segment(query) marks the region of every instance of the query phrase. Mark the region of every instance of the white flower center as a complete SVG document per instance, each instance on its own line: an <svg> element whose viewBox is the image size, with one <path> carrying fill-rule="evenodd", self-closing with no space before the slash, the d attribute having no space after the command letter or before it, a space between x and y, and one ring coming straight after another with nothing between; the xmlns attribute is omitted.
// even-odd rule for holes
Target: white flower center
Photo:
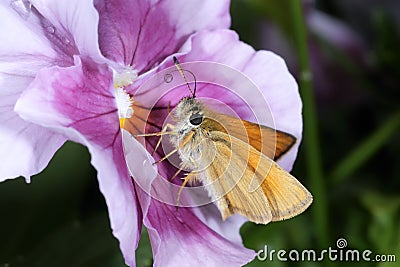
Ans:
<svg viewBox="0 0 400 267"><path fill-rule="evenodd" d="M132 97L121 87L119 87L115 89L115 96L117 104L119 118L129 118L133 115L133 111L134 112L132 107L133 101Z"/></svg>
<svg viewBox="0 0 400 267"><path fill-rule="evenodd" d="M127 66L124 71L120 72L121 73L114 72L114 86L115 88L128 86L129 85L133 83L138 77L138 71L136 70L131 66Z"/></svg>
<svg viewBox="0 0 400 267"><path fill-rule="evenodd" d="M134 112L132 105L134 101L132 97L126 92L124 88L132 84L138 77L138 72L132 66L127 66L124 71L120 72L114 72L114 79L113 77L115 92L115 96L118 109L118 114L120 119L130 118Z"/></svg>

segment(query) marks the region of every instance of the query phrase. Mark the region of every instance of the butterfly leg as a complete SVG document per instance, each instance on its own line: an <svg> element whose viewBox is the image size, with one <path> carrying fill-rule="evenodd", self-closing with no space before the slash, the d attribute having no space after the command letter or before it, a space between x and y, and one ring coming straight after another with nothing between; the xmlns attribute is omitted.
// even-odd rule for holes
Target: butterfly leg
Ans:
<svg viewBox="0 0 400 267"><path fill-rule="evenodd" d="M174 130L175 128L175 126L169 123L167 123L163 128L161 132L168 132L167 129ZM157 150L161 143L162 139L162 135L161 134L160 138L157 143L156 146L153 151L151 155L153 156ZM170 105L171 107L171 102L169 100L167 108L168 116L169 116L171 112ZM169 117L176 123L178 121L172 116Z"/></svg>
<svg viewBox="0 0 400 267"><path fill-rule="evenodd" d="M170 115L171 111L171 101L169 101L168 104L167 108L168 116ZM176 124L178 121L174 116L170 116L170 117Z"/></svg>
<svg viewBox="0 0 400 267"><path fill-rule="evenodd" d="M158 136L169 135L173 135L177 134L176 132L172 131L167 131L167 129L173 130L175 128L174 125L167 123L160 132L150 133L136 134L132 135L136 137L141 137Z"/></svg>
<svg viewBox="0 0 400 267"><path fill-rule="evenodd" d="M163 134L164 135L174 135L177 133L173 131L174 129L174 125L167 123L160 132L152 133L136 134L133 136L138 137L143 137L154 136L158 136L160 137L151 155L153 156L157 150L161 143ZM169 130L171 131L168 131Z"/></svg>
<svg viewBox="0 0 400 267"><path fill-rule="evenodd" d="M183 179L183 182L178 192L176 204L177 209L178 207L179 201L181 193L184 187L185 187L189 180L194 178L195 174L195 172L191 171L193 172L188 173L185 178L181 178ZM195 160L191 157L189 157L189 159L193 164L195 167L196 170L198 166ZM173 176L176 176L181 170L180 168L177 173Z"/></svg>
<svg viewBox="0 0 400 267"><path fill-rule="evenodd" d="M195 172L191 171L193 172L188 173L185 178L180 178L183 179L183 182L178 192L177 201L176 205L178 205L181 193L183 189L186 185L188 181L192 178L194 178ZM198 166L195 160L191 157L189 157L189 159L195 167L194 169L197 169L198 167ZM180 171L179 169L177 173L181 172ZM176 176L175 174L174 176Z"/></svg>
<svg viewBox="0 0 400 267"><path fill-rule="evenodd" d="M176 173L170 178L169 179L170 182L172 182L179 174L182 170L183 169L178 169Z"/></svg>
<svg viewBox="0 0 400 267"><path fill-rule="evenodd" d="M172 133L175 128L175 126L169 123L168 123L163 127L162 132L168 132L167 130L169 129L173 131L169 131L170 134L172 134ZM152 153L152 157L155 154L162 141L162 136L164 135L160 135L160 137Z"/></svg>
<svg viewBox="0 0 400 267"><path fill-rule="evenodd" d="M194 170L198 170L198 166L197 162L193 159L194 158L190 156L189 159L193 165L194 166Z"/></svg>
<svg viewBox="0 0 400 267"><path fill-rule="evenodd" d="M157 161L154 162L153 165L161 162L166 159L173 154L183 147L189 140L191 140L193 133L190 133L178 146L163 157ZM174 132L172 133L176 134L178 133Z"/></svg>
<svg viewBox="0 0 400 267"><path fill-rule="evenodd" d="M178 206L181 194L183 189L186 185L190 179L194 178L195 173L191 172L187 174L185 178L183 178L183 182L178 192L176 203L176 208L178 208Z"/></svg>

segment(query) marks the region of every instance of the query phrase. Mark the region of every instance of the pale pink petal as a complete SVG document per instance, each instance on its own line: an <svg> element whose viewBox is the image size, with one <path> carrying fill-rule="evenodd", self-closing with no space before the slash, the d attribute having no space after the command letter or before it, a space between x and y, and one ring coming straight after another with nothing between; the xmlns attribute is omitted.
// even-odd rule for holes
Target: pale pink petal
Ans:
<svg viewBox="0 0 400 267"><path fill-rule="evenodd" d="M91 57L93 60L101 62L104 60L101 55L98 43L98 22L99 18L96 10L93 5L92 1L70 0L66 1L50 0L32 0L31 3L44 18L42 20L42 24L45 29L47 38L52 41L53 45L62 49L67 54L71 56L79 54L85 56Z"/></svg>
<svg viewBox="0 0 400 267"><path fill-rule="evenodd" d="M153 199L148 207L148 211L144 218L144 223L148 230L152 246L154 259L154 266L180 266L185 267L206 266L215 267L224 265L229 266L241 266L252 260L255 256L254 252L235 242L229 241L214 231L202 222L193 212L190 208L179 208L178 210L173 206L165 204ZM141 203L147 201L142 199L148 197L142 190L137 190L141 199Z"/></svg>
<svg viewBox="0 0 400 267"><path fill-rule="evenodd" d="M23 175L29 183L30 176L38 173L42 171L59 148L67 139L63 136L52 132L40 126L26 122L19 117L13 110L16 95L3 96L0 102L0 181L10 178L15 178Z"/></svg>
<svg viewBox="0 0 400 267"><path fill-rule="evenodd" d="M0 27L2 30L0 33L1 37L0 48L0 95L18 94L27 87L29 83L33 80L38 70L45 67L48 67L56 63L61 63L62 59L60 55L53 49L53 45L45 36L41 22L42 17L29 8L28 11L29 17L22 17L18 10L15 10L7 0L0 2ZM72 58L68 62L73 63Z"/></svg>
<svg viewBox="0 0 400 267"><path fill-rule="evenodd" d="M11 61L10 64L16 62L17 65L20 57L27 56L30 60L34 59L39 62L44 61L48 62L57 57L56 51L52 48L52 44L45 36L43 29L41 16L29 8L27 11L29 15L28 17L23 17L19 12L17 8L13 8L9 1L1 1L0 4L0 25L2 29L0 33L1 37L0 48L0 61L3 65L7 61ZM32 64L32 69L30 73L35 71L38 64ZM4 60L14 57L13 60Z"/></svg>
<svg viewBox="0 0 400 267"><path fill-rule="evenodd" d="M38 173L43 170L59 147L65 142L66 138L47 129L29 122L22 120L14 111L14 106L22 91L29 85L33 78L29 64L34 69L42 64L46 66L46 62L32 61L21 62L20 69L5 62L0 62L0 153L2 160L0 163L0 181L9 178L24 176L29 181L30 176Z"/></svg>
<svg viewBox="0 0 400 267"><path fill-rule="evenodd" d="M148 70L160 62L167 56L175 52L191 34L197 31L205 29L211 29L226 28L230 26L229 5L229 1L195 0L190 1L182 0L162 0L158 1L144 0L114 0L110 1L98 0L94 2L100 16L99 31L99 40L101 50L106 57L125 66L128 65L134 66L140 73Z"/></svg>
<svg viewBox="0 0 400 267"><path fill-rule="evenodd" d="M50 41L44 37L39 15L31 12L29 7L11 5L10 1L1 1L0 6L0 26L1 30L0 55L0 153L2 160L0 164L0 181L24 175L29 182L30 176L36 174L44 169L57 149L65 142L66 138L44 128L22 120L14 111L14 105L20 94L30 83L38 70L61 60L53 49ZM17 4L18 0L12 3Z"/></svg>
<svg viewBox="0 0 400 267"><path fill-rule="evenodd" d="M18 117L13 111L14 105L20 94L34 78L37 72L42 68L54 65L67 66L73 64L72 55L78 51L75 41L82 52L89 52L90 56L100 55L97 43L97 29L98 17L93 5L86 1L54 1L52 5L50 2L34 1L30 2L17 0L15 1L1 1L0 6L0 25L2 37L0 44L0 97L1 119L0 134L2 138L0 144L0 154L8 154L7 160L2 161L0 175L1 180L22 175L29 179L29 176L37 173L44 169L55 152L62 144L66 138L49 130L25 121ZM9 147L14 143L14 148L10 154ZM60 8L66 8L62 12ZM74 39L69 38L74 35Z"/></svg>
<svg viewBox="0 0 400 267"><path fill-rule="evenodd" d="M240 229L243 224L248 221L246 218L240 215L236 214L228 218L224 221L222 220L220 212L217 207L217 206L212 203L202 206L200 206L193 210L196 215L203 223L216 232L225 238L237 244L242 244L242 238L240 234Z"/></svg>
<svg viewBox="0 0 400 267"><path fill-rule="evenodd" d="M135 250L139 238L141 225L141 213L138 209L134 186L127 170L122 147L122 141L112 81L112 71L105 65L98 65L89 59L82 60L76 56L75 65L67 68L53 67L40 70L35 79L19 99L16 105L16 111L25 119L60 132L70 139L77 141L87 146L92 156L92 165L97 169L100 189L105 197L108 208L113 233L118 239L127 264L134 265L135 259Z"/></svg>

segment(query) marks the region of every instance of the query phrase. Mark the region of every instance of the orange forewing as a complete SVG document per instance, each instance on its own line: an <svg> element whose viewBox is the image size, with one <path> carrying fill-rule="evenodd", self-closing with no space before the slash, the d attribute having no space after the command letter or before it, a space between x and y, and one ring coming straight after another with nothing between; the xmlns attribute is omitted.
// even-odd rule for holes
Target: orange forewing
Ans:
<svg viewBox="0 0 400 267"><path fill-rule="evenodd" d="M254 123L231 116L211 111L206 111L206 115L212 119L218 122L218 129L211 129L224 132L237 138L250 145L267 156L275 160L279 159L284 154L293 146L296 141L295 137L287 133L265 126Z"/></svg>

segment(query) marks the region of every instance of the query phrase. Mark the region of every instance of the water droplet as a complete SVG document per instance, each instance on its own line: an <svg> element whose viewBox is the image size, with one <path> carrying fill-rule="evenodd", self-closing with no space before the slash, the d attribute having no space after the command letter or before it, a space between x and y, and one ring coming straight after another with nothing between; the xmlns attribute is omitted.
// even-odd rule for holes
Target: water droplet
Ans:
<svg viewBox="0 0 400 267"><path fill-rule="evenodd" d="M63 42L68 45L72 42L68 39L69 38L64 37L63 38Z"/></svg>
<svg viewBox="0 0 400 267"><path fill-rule="evenodd" d="M173 75L169 73L168 73L164 75L164 81L167 83L169 83L173 81Z"/></svg>
<svg viewBox="0 0 400 267"><path fill-rule="evenodd" d="M46 29L46 31L52 34L56 33L55 32L55 27L53 26L47 26Z"/></svg>
<svg viewBox="0 0 400 267"><path fill-rule="evenodd" d="M12 0L10 4L13 9L24 19L28 19L29 15L30 16L32 5L28 0Z"/></svg>

